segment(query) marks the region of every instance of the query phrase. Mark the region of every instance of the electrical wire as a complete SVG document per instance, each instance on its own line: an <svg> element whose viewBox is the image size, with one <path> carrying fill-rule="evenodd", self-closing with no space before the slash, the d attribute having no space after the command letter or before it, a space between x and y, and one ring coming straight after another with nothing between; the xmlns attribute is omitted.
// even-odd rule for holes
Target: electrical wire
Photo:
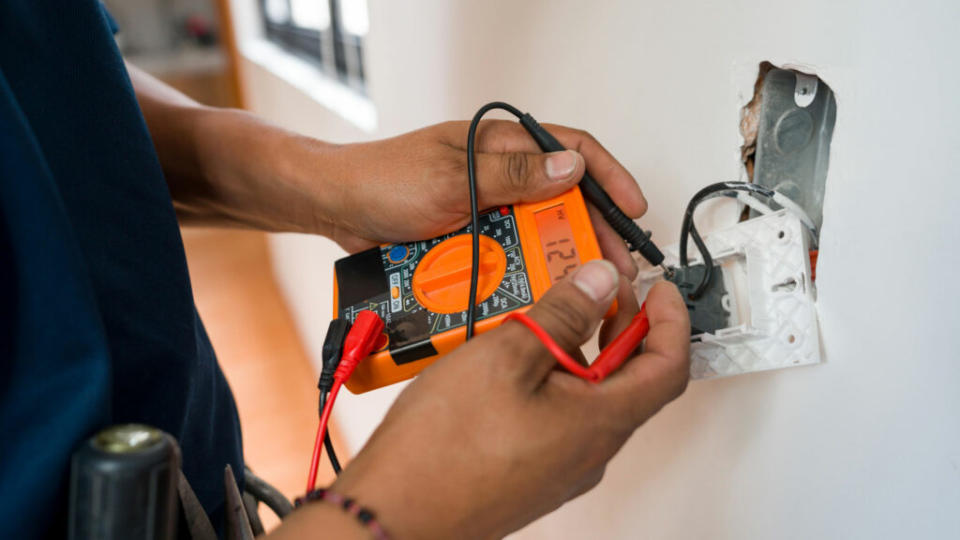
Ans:
<svg viewBox="0 0 960 540"><path fill-rule="evenodd" d="M818 235L816 226L805 210L791 199L778 192L774 192L772 201L780 205L784 209L796 216L809 233L811 245L815 250L818 246ZM720 194L725 196L735 198L739 201L762 215L766 215L776 211L757 197L749 195L742 191L728 192Z"/></svg>
<svg viewBox="0 0 960 540"><path fill-rule="evenodd" d="M318 415L322 417L328 398L329 392L333 385L335 378L335 374L340 364L346 339L353 324L350 320L337 318L329 323L322 350L322 358L323 364L318 382L319 396ZM333 447L329 432L324 435L323 444L330 456L331 464L336 474L340 473L341 467Z"/></svg>
<svg viewBox="0 0 960 540"><path fill-rule="evenodd" d="M281 492L251 471L248 467L244 467L244 491L252 495L256 501L262 502L276 514L281 519L285 518L289 513L293 511L293 506L287 498Z"/></svg>
<svg viewBox="0 0 960 540"><path fill-rule="evenodd" d="M324 441L326 437L328 425L336 397L342 384L342 381L335 381L325 402L318 427L311 463L308 475L308 480L305 493L308 493L315 488L318 468Z"/></svg>
<svg viewBox="0 0 960 540"><path fill-rule="evenodd" d="M322 452L325 446L331 454L331 461L336 471L339 466L328 433L328 426L333 407L340 388L350 377L360 362L379 347L384 345L384 322L378 314L369 310L363 310L356 314L352 324L346 325L331 323L331 330L336 330L333 338L329 332L324 345L325 360L320 382L320 417L309 470L306 493L310 493L315 487L317 472ZM348 326L349 330L345 334L342 330ZM327 387L328 381L332 381L331 385ZM334 373L329 373L332 368Z"/></svg>
<svg viewBox="0 0 960 540"><path fill-rule="evenodd" d="M772 208L755 197L741 191L736 191L738 192L726 193L724 195L735 198L746 206L762 215L766 215L775 212Z"/></svg>
<svg viewBox="0 0 960 540"><path fill-rule="evenodd" d="M711 255L698 231L692 221L687 228L687 233L681 237L684 239L689 235L693 240L699 252L700 252L704 267L704 273L699 284L694 291L689 294L690 299L698 299L705 291L710 282L712 276L713 260ZM686 242L682 239L681 244L681 266L688 266L686 255Z"/></svg>
<svg viewBox="0 0 960 540"><path fill-rule="evenodd" d="M687 251L687 237L692 238L702 258L704 267L704 273L699 284L688 296L694 300L702 296L711 280L713 267L713 260L707 248L693 222L693 215L698 205L705 199L714 194L725 191L738 190L751 191L762 190L772 195L772 190L751 184L728 182L722 182L704 187L692 197L685 211L682 223L679 250L680 264L683 268L689 266ZM734 184L745 184L740 186Z"/></svg>
<svg viewBox="0 0 960 540"><path fill-rule="evenodd" d="M589 366L582 365L568 353L535 321L525 313L518 311L514 311L507 315L503 322L516 321L527 327L541 342L554 357L558 363L573 375L594 383L602 382L605 378L620 367L636 350L649 332L649 322L644 303L628 325L606 346Z"/></svg>
<svg viewBox="0 0 960 540"><path fill-rule="evenodd" d="M475 316L479 275L479 212L477 192L475 146L476 132L480 121L487 112L497 109L506 111L520 119L524 115L520 110L504 102L491 102L480 108L474 116L468 129L467 148L467 161L471 211L472 256L471 273L466 322L466 340L470 340L474 336Z"/></svg>
<svg viewBox="0 0 960 540"><path fill-rule="evenodd" d="M704 272L700 282L689 297L694 300L702 296L710 282L714 266L712 258L693 221L693 215L698 205L705 200L718 196L734 197L745 202L744 198L740 197L738 192L745 192L753 196L761 196L767 198L796 215L810 232L813 245L817 245L817 234L815 225L803 209L793 201L784 195L769 188L752 183L742 182L721 182L706 186L696 193L691 199L684 214L679 247L680 254L680 266L689 267L687 251L687 237L692 238L703 260ZM756 205L761 213L765 210L773 210L768 206L757 200Z"/></svg>
<svg viewBox="0 0 960 540"><path fill-rule="evenodd" d="M326 450L333 469L338 476L342 470L342 467L336 453L328 430L324 437L324 446ZM326 401L327 403L328 392L325 391L320 394L319 407L320 413L322 418L322 412L325 407Z"/></svg>

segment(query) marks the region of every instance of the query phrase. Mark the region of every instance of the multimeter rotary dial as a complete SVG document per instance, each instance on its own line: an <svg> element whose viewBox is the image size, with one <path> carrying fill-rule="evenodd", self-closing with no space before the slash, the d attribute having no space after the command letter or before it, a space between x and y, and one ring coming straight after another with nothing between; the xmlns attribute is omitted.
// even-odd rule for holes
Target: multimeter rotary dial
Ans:
<svg viewBox="0 0 960 540"><path fill-rule="evenodd" d="M417 266L411 283L414 296L423 307L434 313L450 314L465 311L468 306L467 292L470 284L472 253L472 239L470 234L461 234L445 240L428 251ZM504 277L507 265L506 255L500 244L488 236L482 234L479 239L479 261L478 302L482 302L496 291Z"/></svg>

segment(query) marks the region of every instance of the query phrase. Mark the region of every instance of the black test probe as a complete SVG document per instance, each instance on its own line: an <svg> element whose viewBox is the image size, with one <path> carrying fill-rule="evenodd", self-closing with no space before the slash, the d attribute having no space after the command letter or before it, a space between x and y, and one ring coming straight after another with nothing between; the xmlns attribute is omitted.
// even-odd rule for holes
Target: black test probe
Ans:
<svg viewBox="0 0 960 540"><path fill-rule="evenodd" d="M638 251L642 257L653 265L658 265L668 274L668 268L663 264L664 256L650 238L650 233L645 232L618 207L598 182L586 172L578 184L580 188L584 198L600 211L605 220L628 244L630 251ZM566 150L561 144L528 113L524 113L519 118L520 123L536 141L542 150L546 152L553 152Z"/></svg>
<svg viewBox="0 0 960 540"><path fill-rule="evenodd" d="M562 151L567 150L528 113L524 113L515 107L504 102L491 102L480 108L474 116L468 129L467 146L468 175L472 220L472 266L466 326L466 340L470 340L474 335L475 310L477 295L479 260L479 213L476 180L475 140L477 128L482 117L491 110L498 109L506 111L518 118L520 123L534 139L543 151L548 152ZM630 251L637 251L651 264L662 268L666 276L672 276L672 271L663 264L664 256L650 238L650 234L645 232L628 217L623 212L589 173L585 172L579 184L583 197L600 211L606 221L626 242Z"/></svg>

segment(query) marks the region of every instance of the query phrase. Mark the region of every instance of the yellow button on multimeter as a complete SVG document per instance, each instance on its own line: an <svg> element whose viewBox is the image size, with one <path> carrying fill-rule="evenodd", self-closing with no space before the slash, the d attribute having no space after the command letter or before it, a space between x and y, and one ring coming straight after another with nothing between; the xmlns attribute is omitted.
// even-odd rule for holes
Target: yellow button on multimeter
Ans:
<svg viewBox="0 0 960 540"><path fill-rule="evenodd" d="M388 340L386 346L360 363L346 385L353 393L361 393L413 377L440 356L451 351L465 341L472 254L471 232L468 228L426 241L384 245L338 260L335 264L334 316L353 321L362 310L373 310L384 320ZM511 311L525 311L554 284L586 261L601 258L601 253L580 189L576 187L559 196L548 200L495 209L480 216L480 257L475 331L479 333L497 327Z"/></svg>

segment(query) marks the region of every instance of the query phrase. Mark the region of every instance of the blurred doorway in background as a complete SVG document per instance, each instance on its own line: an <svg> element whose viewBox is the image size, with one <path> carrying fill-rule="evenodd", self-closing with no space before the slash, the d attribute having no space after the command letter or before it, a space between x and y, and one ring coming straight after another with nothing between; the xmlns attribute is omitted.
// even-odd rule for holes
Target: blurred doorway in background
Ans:
<svg viewBox="0 0 960 540"><path fill-rule="evenodd" d="M227 2L220 0L105 0L104 2L120 27L117 37L118 45L125 59L202 103L209 105L227 107L242 107L242 101L233 51L231 26L225 12Z"/></svg>

